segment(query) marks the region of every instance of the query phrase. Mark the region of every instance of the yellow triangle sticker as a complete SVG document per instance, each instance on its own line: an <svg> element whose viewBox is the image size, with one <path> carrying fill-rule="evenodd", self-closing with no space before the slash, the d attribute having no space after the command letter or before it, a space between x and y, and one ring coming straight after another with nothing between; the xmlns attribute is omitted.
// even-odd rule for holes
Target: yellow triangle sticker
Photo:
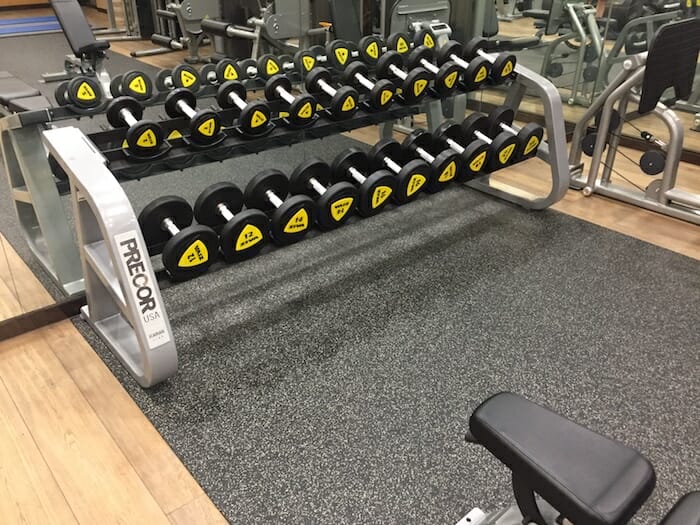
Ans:
<svg viewBox="0 0 700 525"><path fill-rule="evenodd" d="M82 82L79 87L77 93L77 98L81 100L88 101L95 100L96 96L95 92L91 86L86 82Z"/></svg>
<svg viewBox="0 0 700 525"><path fill-rule="evenodd" d="M354 203L354 198L350 197L346 197L348 198L343 198L336 201L331 204L331 215L333 219L338 222L344 218L347 213L351 210Z"/></svg>
<svg viewBox="0 0 700 525"><path fill-rule="evenodd" d="M201 240L197 240L189 246L182 255L178 263L178 267L183 268L191 268L206 263L208 260L208 251L205 244Z"/></svg>
<svg viewBox="0 0 700 525"><path fill-rule="evenodd" d="M375 209L382 205L389 198L393 191L391 187L387 186L377 186L374 190L371 203L372 209Z"/></svg>
<svg viewBox="0 0 700 525"><path fill-rule="evenodd" d="M353 110L356 108L356 104L355 100L353 96L348 96L345 100L342 107L342 111L344 112L348 112Z"/></svg>
<svg viewBox="0 0 700 525"><path fill-rule="evenodd" d="M243 229L236 240L235 251L239 252L251 248L263 240L263 235L260 229L251 224L247 224Z"/></svg>
<svg viewBox="0 0 700 525"><path fill-rule="evenodd" d="M502 77L506 77L512 73L514 68L512 60L508 60L505 65L501 74Z"/></svg>
<svg viewBox="0 0 700 525"><path fill-rule="evenodd" d="M125 138L122 143L122 148L124 149L128 149L128 144Z"/></svg>
<svg viewBox="0 0 700 525"><path fill-rule="evenodd" d="M136 144L137 146L145 148L152 148L157 146L157 142L155 134L152 129L148 129L142 133L138 138Z"/></svg>
<svg viewBox="0 0 700 525"><path fill-rule="evenodd" d="M201 124L197 129L198 132L208 137L212 137L216 131L216 124L214 119L210 118Z"/></svg>
<svg viewBox="0 0 700 525"><path fill-rule="evenodd" d="M538 137L536 136L532 136L529 140L524 150L524 155L528 155L534 150L538 147L540 142Z"/></svg>
<svg viewBox="0 0 700 525"><path fill-rule="evenodd" d="M289 220L285 226L283 232L291 234L298 233L307 229L309 225L309 217L306 209L302 208Z"/></svg>
<svg viewBox="0 0 700 525"><path fill-rule="evenodd" d="M486 67L482 66L477 72L475 76L474 80L476 83L480 83L484 81L486 79L488 75L488 71Z"/></svg>
<svg viewBox="0 0 700 525"><path fill-rule="evenodd" d="M256 128L261 126L265 124L268 120L266 115L260 111L256 110L253 115L251 119L251 128Z"/></svg>
<svg viewBox="0 0 700 525"><path fill-rule="evenodd" d="M270 59L268 59L266 63L266 65L265 69L268 76L271 76L277 74L280 70L280 69L278 65L274 60Z"/></svg>
<svg viewBox="0 0 700 525"><path fill-rule="evenodd" d="M409 46L407 41L403 38L399 38L397 42L396 49L396 51L402 54L406 53L409 49Z"/></svg>
<svg viewBox="0 0 700 525"><path fill-rule="evenodd" d="M311 102L306 102L308 103L304 104L297 114L297 117L303 119L308 119L312 118L313 114L313 108Z"/></svg>
<svg viewBox="0 0 700 525"><path fill-rule="evenodd" d="M447 88L452 89L455 84L458 77L458 72L456 71L447 76L444 81L444 85L445 84Z"/></svg>
<svg viewBox="0 0 700 525"><path fill-rule="evenodd" d="M169 140L174 139L178 139L182 138L182 135L179 130L172 130L168 136L167 139Z"/></svg>
<svg viewBox="0 0 700 525"><path fill-rule="evenodd" d="M394 95L392 91L388 90L384 90L381 94L380 100L381 104L381 106L385 106L386 105L392 100L393 96Z"/></svg>
<svg viewBox="0 0 700 525"><path fill-rule="evenodd" d="M415 96L419 96L422 94L426 87L428 83L428 81L424 79L417 79L414 85L414 94Z"/></svg>
<svg viewBox="0 0 700 525"><path fill-rule="evenodd" d="M498 155L500 163L503 165L507 164L513 153L515 149L516 145L514 144L510 144L501 150Z"/></svg>
<svg viewBox="0 0 700 525"><path fill-rule="evenodd" d="M423 174L419 174L412 175L407 188L406 192L406 196L410 197L421 189L425 183L427 179Z"/></svg>
<svg viewBox="0 0 700 525"><path fill-rule="evenodd" d="M134 78L129 82L128 87L131 91L142 95L146 95L146 83L143 77L139 75Z"/></svg>
<svg viewBox="0 0 700 525"><path fill-rule="evenodd" d="M373 59L378 59L379 55L379 47L376 41L373 41L366 49L365 51L366 55Z"/></svg>
<svg viewBox="0 0 700 525"><path fill-rule="evenodd" d="M225 68L223 74L224 79L227 80L237 80L238 78L238 73L236 69L233 64L228 64Z"/></svg>
<svg viewBox="0 0 700 525"><path fill-rule="evenodd" d="M339 64L343 65L347 62L349 55L349 50L346 48L341 48L343 47L339 48L336 48L334 52L337 60Z"/></svg>
<svg viewBox="0 0 700 525"><path fill-rule="evenodd" d="M303 56L302 61L304 68L307 72L312 70L314 68L316 64L316 60L314 57L310 56Z"/></svg>
<svg viewBox="0 0 700 525"><path fill-rule="evenodd" d="M196 83L197 77L193 74L186 70L182 70L180 76L181 84L185 87L189 87Z"/></svg>
<svg viewBox="0 0 700 525"><path fill-rule="evenodd" d="M435 42L430 33L426 33L422 44L429 48L434 48L435 46Z"/></svg>
<svg viewBox="0 0 700 525"><path fill-rule="evenodd" d="M484 165L487 157L487 152L483 151L473 158L469 164L469 167L472 172L480 172Z"/></svg>
<svg viewBox="0 0 700 525"><path fill-rule="evenodd" d="M316 107L317 111L321 111L325 108L319 103L318 102Z"/></svg>
<svg viewBox="0 0 700 525"><path fill-rule="evenodd" d="M453 179L456 175L456 165L455 161L451 161L444 169L441 174L439 178L439 182L446 182Z"/></svg>

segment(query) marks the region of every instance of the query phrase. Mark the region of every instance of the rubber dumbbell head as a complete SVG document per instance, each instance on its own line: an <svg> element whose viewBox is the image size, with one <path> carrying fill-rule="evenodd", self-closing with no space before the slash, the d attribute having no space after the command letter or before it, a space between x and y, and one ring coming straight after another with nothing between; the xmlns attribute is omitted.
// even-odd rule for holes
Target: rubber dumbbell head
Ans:
<svg viewBox="0 0 700 525"><path fill-rule="evenodd" d="M209 145L217 141L219 136L221 125L221 121L219 115L214 111L207 109L198 111L196 108L196 96L189 89L179 88L170 92L165 99L164 106L166 113L172 118L184 117L189 119L190 140L195 143L201 145Z"/></svg>
<svg viewBox="0 0 700 525"><path fill-rule="evenodd" d="M131 97L123 96L114 99L107 105L106 116L108 121L112 127L117 128L128 127L125 139L129 149L136 156L151 156L164 144L164 133L160 125L150 120L141 120L143 115L143 107L137 100Z"/></svg>
<svg viewBox="0 0 700 525"><path fill-rule="evenodd" d="M393 83L386 79L379 79L376 81L371 81L368 77L368 67L362 62L356 61L349 64L343 72L342 77L342 81L347 84L355 85L367 92L367 101L372 108L379 111L384 110L391 105L395 95L395 88Z"/></svg>
<svg viewBox="0 0 700 525"><path fill-rule="evenodd" d="M396 204L404 204L416 199L428 181L431 173L429 165L422 160L411 160L402 165L404 159L401 145L393 139L383 139L374 145L369 153L370 167L375 170L387 169L396 176L396 184L392 199Z"/></svg>
<svg viewBox="0 0 700 525"><path fill-rule="evenodd" d="M320 93L322 92L331 97L330 112L331 116L336 120L342 120L350 118L355 114L358 109L359 94L355 89L350 86L342 86L336 89L332 85L332 77L328 69L317 67L308 74L305 81L306 90L312 93Z"/></svg>
<svg viewBox="0 0 700 525"><path fill-rule="evenodd" d="M463 47L461 43L454 40L450 40L438 49L436 55L437 63L441 65L451 61L455 63L458 67L462 69L462 82L463 88L467 91L472 91L477 89L483 85L488 79L491 72L491 63L483 57L476 57L467 62L463 57Z"/></svg>
<svg viewBox="0 0 700 525"><path fill-rule="evenodd" d="M308 94L302 94L296 97L291 94L292 86L290 79L284 75L275 75L266 82L264 90L265 96L269 101L282 100L288 104L289 121L294 125L299 126L305 126L312 122L316 113L316 102L315 98Z"/></svg>
<svg viewBox="0 0 700 525"><path fill-rule="evenodd" d="M458 173L456 178L457 182L465 182L472 179L481 174L487 163L489 152L489 145L483 141L479 140L465 140L461 126L453 121L444 121L434 132L434 137L462 156L461 170Z"/></svg>
<svg viewBox="0 0 700 525"><path fill-rule="evenodd" d="M468 59L473 59L481 57L492 63L489 77L494 84L500 84L506 81L513 76L517 60L515 56L511 54L501 53L497 55L491 62L489 55L484 51L488 44L487 39L477 37L470 40L464 47L464 56Z"/></svg>
<svg viewBox="0 0 700 525"><path fill-rule="evenodd" d="M489 152L486 170L492 172L507 166L515 159L514 155L517 148L517 138L510 133L506 132L500 133L492 139L488 135L490 127L489 119L485 115L478 113L474 113L465 118L461 125L463 134L467 140L471 140L475 138L489 144Z"/></svg>
<svg viewBox="0 0 700 525"><path fill-rule="evenodd" d="M544 132L543 127L533 123L529 123L517 130L512 127L515 114L511 108L503 106L494 109L488 117L490 123L489 136L495 136L501 132L507 132L515 136L517 141L517 147L513 158L522 160L536 155L543 138Z"/></svg>
<svg viewBox="0 0 700 525"><path fill-rule="evenodd" d="M132 70L123 74L113 77L110 83L110 91L113 97L128 96L140 101L144 101L149 99L153 96L154 88L153 83L148 75L140 71Z"/></svg>
<svg viewBox="0 0 700 525"><path fill-rule="evenodd" d="M397 78L402 81L401 93L401 97L406 104L415 104L421 101L427 93L427 88L429 84L431 76L424 68L420 67L414 68L408 72L403 70L403 58L397 51L388 51L377 61L376 71L377 77L386 79Z"/></svg>
<svg viewBox="0 0 700 525"><path fill-rule="evenodd" d="M358 212L361 216L366 217L375 215L384 209L394 191L396 184L396 177L386 170L378 170L368 175L369 169L369 161L366 153L356 148L349 148L337 156L332 163L330 172L333 182L349 181L360 186L358 190L357 207Z"/></svg>
<svg viewBox="0 0 700 525"><path fill-rule="evenodd" d="M402 144L404 148L410 151L430 165L431 173L428 181L425 187L426 191L433 193L443 190L449 183L453 182L459 172L461 172L461 159L459 154L448 148L441 151L436 155L433 155L431 151L434 146L434 141L432 135L422 130L415 130L411 134L407 135Z"/></svg>
<svg viewBox="0 0 700 525"><path fill-rule="evenodd" d="M432 75L434 80L433 84L433 88L440 97L446 97L451 95L458 86L458 80L460 69L457 64L452 61L446 61L439 67L433 63L434 55L432 49L422 45L414 48L408 55L406 62L408 69L413 69L418 67L422 67Z"/></svg>
<svg viewBox="0 0 700 525"><path fill-rule="evenodd" d="M221 85L217 91L216 99L218 104L223 108L238 108L240 112L238 118L238 125L242 132L247 135L259 135L265 133L269 130L269 125L271 117L271 111L268 104L261 101L246 102L247 96L247 91L244 85L238 81L228 81Z"/></svg>

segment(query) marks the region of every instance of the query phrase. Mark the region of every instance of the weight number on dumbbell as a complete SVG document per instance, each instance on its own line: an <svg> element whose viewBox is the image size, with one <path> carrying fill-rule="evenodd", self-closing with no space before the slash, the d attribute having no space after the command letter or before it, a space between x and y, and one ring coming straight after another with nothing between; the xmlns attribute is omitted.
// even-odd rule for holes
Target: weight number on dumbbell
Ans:
<svg viewBox="0 0 700 525"><path fill-rule="evenodd" d="M334 182L348 181L359 185L359 190L357 206L358 212L361 216L366 217L375 215L384 209L394 191L396 179L388 170L378 170L368 175L369 167L369 161L366 153L356 148L350 148L339 154L334 160L331 166L331 177Z"/></svg>

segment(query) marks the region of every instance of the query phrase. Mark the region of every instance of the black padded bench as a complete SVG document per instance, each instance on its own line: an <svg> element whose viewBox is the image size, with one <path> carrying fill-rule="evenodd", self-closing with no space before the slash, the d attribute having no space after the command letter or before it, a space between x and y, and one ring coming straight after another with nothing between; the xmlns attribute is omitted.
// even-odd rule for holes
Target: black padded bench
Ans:
<svg viewBox="0 0 700 525"><path fill-rule="evenodd" d="M110 46L109 42L96 40L93 33L77 0L51 0L51 5L54 11L65 36L74 54L77 58L101 56Z"/></svg>
<svg viewBox="0 0 700 525"><path fill-rule="evenodd" d="M19 112L50 107L50 101L45 97L36 89L17 78L7 71L0 71L0 104L5 108L7 113Z"/></svg>
<svg viewBox="0 0 700 525"><path fill-rule="evenodd" d="M482 445L512 471L516 501L525 515L536 523L544 523L535 505L534 493L538 494L571 523L591 525L620 525L629 521L653 491L655 483L655 472L650 462L636 450L591 431L545 408L512 393L500 393L486 400L475 410L470 419L470 439Z"/></svg>

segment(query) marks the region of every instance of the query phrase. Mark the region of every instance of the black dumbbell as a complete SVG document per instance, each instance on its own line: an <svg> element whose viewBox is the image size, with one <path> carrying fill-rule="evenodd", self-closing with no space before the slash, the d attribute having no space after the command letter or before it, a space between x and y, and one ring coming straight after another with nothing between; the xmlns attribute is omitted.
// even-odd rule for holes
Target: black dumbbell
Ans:
<svg viewBox="0 0 700 525"><path fill-rule="evenodd" d="M166 91L170 89L181 88L185 88L195 92L200 89L202 82L198 71L190 65L182 64L177 66L172 70L165 69L158 72L155 82L156 88L160 91Z"/></svg>
<svg viewBox="0 0 700 525"><path fill-rule="evenodd" d="M460 70L457 64L451 61L443 62L439 68L432 62L434 58L433 50L422 45L415 48L407 57L406 62L408 69L413 69L417 67L422 67L433 76L433 88L440 97L446 97L451 95L457 87L457 82Z"/></svg>
<svg viewBox="0 0 700 525"><path fill-rule="evenodd" d="M501 132L506 132L515 136L518 144L513 157L518 160L523 160L536 155L543 138L544 132L542 126L532 122L527 124L518 130L512 127L515 114L513 110L504 106L496 108L490 112L488 117L490 124L489 136L495 136Z"/></svg>
<svg viewBox="0 0 700 525"><path fill-rule="evenodd" d="M396 176L395 190L392 195L392 200L398 204L404 204L415 199L428 181L431 174L430 166L422 160L416 159L407 161L403 166L398 163L404 161L404 153L400 144L392 139L383 139L374 145L368 154L371 170L387 169Z"/></svg>
<svg viewBox="0 0 700 525"><path fill-rule="evenodd" d="M379 58L386 50L381 39L375 35L368 35L361 38L358 43L358 48L360 57L365 64L369 66L374 66Z"/></svg>
<svg viewBox="0 0 700 525"><path fill-rule="evenodd" d="M153 84L150 78L143 72L135 70L131 70L121 75L117 75L113 77L110 83L110 91L113 97L124 96L129 96L137 100L142 101L150 99L153 95Z"/></svg>
<svg viewBox="0 0 700 525"><path fill-rule="evenodd" d="M431 169L431 174L425 187L426 191L433 193L440 191L446 187L462 171L461 166L462 162L459 154L448 148L441 151L435 156L429 151L433 149L434 141L432 135L423 130L418 129L407 135L403 142L402 146L407 150L428 163Z"/></svg>
<svg viewBox="0 0 700 525"><path fill-rule="evenodd" d="M351 181L359 185L357 208L359 214L364 217L372 216L382 211L394 191L396 184L396 177L384 169L375 171L369 175L364 175L369 172L369 160L366 153L356 148L351 148L339 154L334 160L331 166L331 177L334 182Z"/></svg>
<svg viewBox="0 0 700 525"><path fill-rule="evenodd" d="M434 132L434 137L462 156L462 168L457 177L457 182L464 182L472 179L480 174L486 165L490 148L488 143L478 140L472 140L467 144L464 138L461 126L453 121L444 121Z"/></svg>
<svg viewBox="0 0 700 525"><path fill-rule="evenodd" d="M328 69L321 67L317 67L308 74L305 80L306 89L311 93L318 93L323 92L331 97L330 112L333 119L338 120L349 119L356 113L358 106L359 94L352 86L342 86L336 89L332 85L332 77Z"/></svg>
<svg viewBox="0 0 700 525"><path fill-rule="evenodd" d="M320 229L325 230L330 230L345 224L352 214L358 195L357 189L348 182L338 182L331 185L330 167L323 161L317 158L311 158L299 164L289 177L291 193L307 195L316 199L315 219Z"/></svg>
<svg viewBox="0 0 700 525"><path fill-rule="evenodd" d="M354 43L342 40L334 40L326 44L325 51L326 61L328 65L338 70L343 70L349 63L362 57L358 48Z"/></svg>
<svg viewBox="0 0 700 525"><path fill-rule="evenodd" d="M266 214L259 210L253 209L242 210L244 201L242 192L235 184L228 182L219 182L208 187L197 197L194 207L194 216L198 223L206 225L220 231L220 246L222 254L225 260L230 263L248 259L258 254L268 241L269 220Z"/></svg>
<svg viewBox="0 0 700 525"><path fill-rule="evenodd" d="M151 156L160 149L164 141L164 133L160 125L150 120L141 120L143 116L143 107L136 99L126 96L121 96L112 100L107 106L106 115L109 124L115 128L128 127L125 138L130 152L137 156Z"/></svg>
<svg viewBox="0 0 700 525"><path fill-rule="evenodd" d="M470 141L474 139L478 139L489 145L489 150L486 167L487 171L492 172L507 166L515 159L515 154L517 147L517 138L509 132L501 132L492 139L487 135L490 131L490 123L488 117L480 113L473 113L464 119L461 125L463 135L466 141Z"/></svg>
<svg viewBox="0 0 700 525"><path fill-rule="evenodd" d="M223 59L214 64L206 64L200 69L199 74L200 78L205 82L212 85L222 84L227 81L240 80L242 75L237 63L230 59Z"/></svg>
<svg viewBox="0 0 700 525"><path fill-rule="evenodd" d="M462 80L465 90L470 91L476 90L488 79L491 72L491 62L482 57L478 56L467 62L463 57L464 53L462 44L454 40L450 40L437 50L437 63L442 64L453 62L463 71Z"/></svg>
<svg viewBox="0 0 700 525"><path fill-rule="evenodd" d="M175 196L163 196L149 203L139 214L138 221L146 243L151 251L157 251L162 244L162 259L164 267L173 280L184 280L205 272L213 262L218 249L218 236L210 227L202 225L193 225L193 212L191 206L182 198Z"/></svg>
<svg viewBox="0 0 700 525"><path fill-rule="evenodd" d="M238 118L238 125L242 132L247 135L257 135L265 133L269 130L269 126L271 115L271 110L267 103L260 101L255 101L247 102L247 91L244 85L238 81L227 81L218 88L216 98L220 107L225 108L238 108L240 112Z"/></svg>
<svg viewBox="0 0 700 525"><path fill-rule="evenodd" d="M392 102L395 95L395 87L393 83L386 79L380 79L374 82L367 77L368 71L367 65L359 61L349 63L342 73L342 78L343 83L357 86L363 88L367 93L367 102L373 108L379 111L386 109Z"/></svg>
<svg viewBox="0 0 700 525"><path fill-rule="evenodd" d="M214 111L209 109L199 110L196 107L196 97L192 91L184 88L176 88L167 95L164 105L166 113L172 118L184 117L189 119L190 140L195 144L204 145L212 144L218 140L221 126L221 121L219 115Z"/></svg>
<svg viewBox="0 0 700 525"><path fill-rule="evenodd" d="M100 85L94 78L83 76L79 76L58 85L54 94L57 103L62 106L71 105L78 109L87 110L96 108L102 104L103 98L103 93Z"/></svg>
<svg viewBox="0 0 700 525"><path fill-rule="evenodd" d="M427 89L431 76L424 68L420 67L414 68L408 72L403 70L403 58L397 51L388 51L377 61L376 74L378 78L386 79L397 78L402 81L401 92L401 97L406 104L417 104L427 93Z"/></svg>
<svg viewBox="0 0 700 525"><path fill-rule="evenodd" d="M314 221L314 201L306 195L295 195L285 200L289 193L289 180L280 170L270 169L258 173L247 185L244 192L244 199L247 207L272 212L270 219L270 230L273 241L279 245L288 245L302 240L308 232Z"/></svg>
<svg viewBox="0 0 700 525"><path fill-rule="evenodd" d="M499 53L493 60L489 77L494 84L501 84L513 76L517 60L514 54ZM488 40L482 38L476 37L467 42L463 49L463 55L466 59L471 60L481 57L491 62L490 56L483 50L488 44Z"/></svg>
<svg viewBox="0 0 700 525"><path fill-rule="evenodd" d="M265 85L264 92L268 101L282 100L288 104L289 122L296 126L303 126L312 122L316 113L316 107L317 103L314 97L308 94L302 94L296 97L291 94L292 84L289 78L284 75L275 75L268 79Z"/></svg>
<svg viewBox="0 0 700 525"><path fill-rule="evenodd" d="M393 50L403 55L407 53L414 48L422 45L432 49L436 46L437 39L434 33L429 29L422 29L415 33L412 41L405 33L397 32L392 34L387 38L386 45L389 50Z"/></svg>

